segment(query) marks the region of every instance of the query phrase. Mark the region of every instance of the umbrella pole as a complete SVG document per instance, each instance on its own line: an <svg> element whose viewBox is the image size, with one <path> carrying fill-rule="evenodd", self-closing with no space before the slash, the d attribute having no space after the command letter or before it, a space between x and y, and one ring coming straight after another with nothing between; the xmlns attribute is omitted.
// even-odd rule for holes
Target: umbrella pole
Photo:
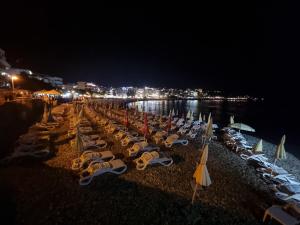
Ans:
<svg viewBox="0 0 300 225"><path fill-rule="evenodd" d="M192 198L192 204L193 204L195 199L198 186L197 182L194 189L194 192Z"/></svg>

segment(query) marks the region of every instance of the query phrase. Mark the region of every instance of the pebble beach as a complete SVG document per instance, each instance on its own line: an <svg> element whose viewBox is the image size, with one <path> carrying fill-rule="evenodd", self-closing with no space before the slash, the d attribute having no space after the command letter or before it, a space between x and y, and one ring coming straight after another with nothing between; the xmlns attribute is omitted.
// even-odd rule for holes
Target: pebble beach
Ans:
<svg viewBox="0 0 300 225"><path fill-rule="evenodd" d="M217 140L210 143L207 166L212 182L210 186L199 191L195 203L191 205L191 200L193 192L191 185L192 177L199 159L201 146L199 139L186 146L179 145L168 149L161 146L161 151L173 158L174 162L170 167L156 166L149 166L143 171L136 170L135 165L124 157L126 147L122 147L112 136L106 134L100 128L96 131L108 142L107 150L111 150L117 158L122 159L128 166L128 170L122 175L105 174L95 178L89 186L79 186L78 181L78 174L71 170L71 161L79 156L79 153L75 150L66 134L68 127L68 122L66 120L57 137L51 140L51 149L53 154L41 161L30 158L20 158L7 165L0 165L1 206L10 224L123 224L262 224L262 217L265 209L272 205L277 203L268 187L260 178L253 167L249 165L236 154L225 147L222 143ZM276 163L299 178L300 161L288 153L288 160ZM271 159L276 146L264 141L264 153ZM249 135L245 136L250 143L256 143L258 139Z"/></svg>

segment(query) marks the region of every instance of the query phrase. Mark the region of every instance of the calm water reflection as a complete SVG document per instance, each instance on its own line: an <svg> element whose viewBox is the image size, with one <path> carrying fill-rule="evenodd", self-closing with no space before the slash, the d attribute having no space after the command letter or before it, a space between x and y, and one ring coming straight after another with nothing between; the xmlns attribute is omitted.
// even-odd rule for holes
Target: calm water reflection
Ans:
<svg viewBox="0 0 300 225"><path fill-rule="evenodd" d="M241 122L249 125L256 129L255 135L273 143L278 143L283 134L287 134L287 139L286 144L290 151L299 157L300 153L299 149L298 127L294 125L295 118L292 115L286 116L286 109L273 104L267 104L264 102L237 102L194 100L158 100L152 101L141 101L128 104L132 106L138 106L139 111L144 111L166 115L174 108L175 112L178 112L180 116L187 113L189 109L194 112L194 119L198 118L200 112L207 115L211 112L215 123L216 123L222 127L228 125L230 115L235 115L235 122Z"/></svg>

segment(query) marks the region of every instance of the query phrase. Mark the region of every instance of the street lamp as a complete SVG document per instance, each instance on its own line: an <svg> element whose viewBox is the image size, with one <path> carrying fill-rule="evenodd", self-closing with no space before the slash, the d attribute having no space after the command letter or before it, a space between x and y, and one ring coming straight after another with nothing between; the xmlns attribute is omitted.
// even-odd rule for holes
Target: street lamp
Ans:
<svg viewBox="0 0 300 225"><path fill-rule="evenodd" d="M17 80L18 78L18 77L11 75L12 88L13 100L14 98L14 80Z"/></svg>

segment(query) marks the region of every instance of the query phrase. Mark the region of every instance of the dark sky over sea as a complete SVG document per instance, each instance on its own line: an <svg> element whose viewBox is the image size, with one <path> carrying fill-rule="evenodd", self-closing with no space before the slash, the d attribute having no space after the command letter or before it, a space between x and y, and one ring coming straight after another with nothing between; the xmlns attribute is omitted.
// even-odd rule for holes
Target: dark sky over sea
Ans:
<svg viewBox="0 0 300 225"><path fill-rule="evenodd" d="M27 68L40 73L61 76L67 82L74 82L79 80L92 81L104 86L144 86L171 87L201 87L205 89L217 89L236 94L248 94L265 98L270 111L280 111L282 116L280 123L288 123L292 126L298 126L298 96L299 84L297 80L299 73L299 38L298 25L299 17L298 8L289 1L263 1L246 3L234 3L185 5L148 5L144 7L126 7L118 6L111 8L100 5L66 4L43 3L29 6L28 2L11 6L2 5L1 15L3 19L1 24L0 47L6 50L9 62L16 67Z"/></svg>

